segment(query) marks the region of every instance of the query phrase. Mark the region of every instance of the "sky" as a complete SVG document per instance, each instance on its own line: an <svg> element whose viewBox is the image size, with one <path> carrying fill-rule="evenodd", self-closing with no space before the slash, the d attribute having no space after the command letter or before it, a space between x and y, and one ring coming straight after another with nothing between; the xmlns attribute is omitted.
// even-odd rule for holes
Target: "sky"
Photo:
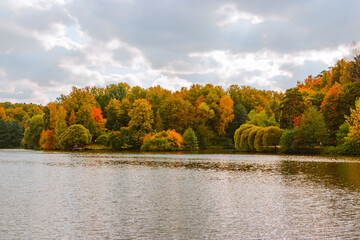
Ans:
<svg viewBox="0 0 360 240"><path fill-rule="evenodd" d="M196 84L204 84L209 83L226 88L233 84L250 86L259 89L282 91L295 86L298 81L302 81L309 75L317 76L321 71L326 70L342 58L352 60L352 51L360 39L360 22L359 17L360 1L352 0L304 0L300 1L288 0L244 0L240 1L222 0L100 0L0 0L0 102L8 101L12 102L46 104L63 94L68 94L72 87L98 86L103 87L109 84L125 82L132 86L140 86L146 88L158 85L171 90L176 90Z"/></svg>

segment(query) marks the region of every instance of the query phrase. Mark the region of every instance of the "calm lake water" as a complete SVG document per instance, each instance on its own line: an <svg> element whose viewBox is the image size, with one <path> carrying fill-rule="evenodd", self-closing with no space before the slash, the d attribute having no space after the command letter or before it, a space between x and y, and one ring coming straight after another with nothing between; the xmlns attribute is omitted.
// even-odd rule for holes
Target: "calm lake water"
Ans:
<svg viewBox="0 0 360 240"><path fill-rule="evenodd" d="M51 152L20 150L0 150L0 239L192 239L360 239L360 158L332 158L300 156L252 155L230 154L135 154L80 152Z"/></svg>

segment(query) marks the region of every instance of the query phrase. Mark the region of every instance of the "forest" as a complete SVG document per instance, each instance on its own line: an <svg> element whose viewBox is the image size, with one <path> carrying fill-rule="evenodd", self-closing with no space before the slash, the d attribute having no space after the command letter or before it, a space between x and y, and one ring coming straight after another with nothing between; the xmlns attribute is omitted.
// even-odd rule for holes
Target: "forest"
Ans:
<svg viewBox="0 0 360 240"><path fill-rule="evenodd" d="M279 150L286 153L310 152L320 149L325 153L360 155L360 55L358 54L350 61L343 59L315 76L310 76L303 81L299 81L295 87L282 92L258 90L248 86L231 85L227 89L209 84L203 85L196 85L173 92L158 86L145 89L138 86L131 87L125 83L111 84L104 87L89 87L81 88L73 87L69 94L59 96L57 100L46 105L26 104L5 102L0 104L0 148L9 148L22 147L32 149L56 150L68 150L90 146L96 149L163 151L197 150L207 148L235 148L239 151L248 152L271 152Z"/></svg>

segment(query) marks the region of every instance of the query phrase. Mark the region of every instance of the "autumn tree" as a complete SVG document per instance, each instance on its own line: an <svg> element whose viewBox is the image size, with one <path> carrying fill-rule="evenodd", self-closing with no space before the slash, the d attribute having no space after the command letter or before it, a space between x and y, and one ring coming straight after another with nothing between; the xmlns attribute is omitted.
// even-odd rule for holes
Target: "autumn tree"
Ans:
<svg viewBox="0 0 360 240"><path fill-rule="evenodd" d="M120 130L121 126L120 122L121 106L119 100L115 99L111 99L107 107L106 108L107 120L105 125L107 129L116 131Z"/></svg>
<svg viewBox="0 0 360 240"><path fill-rule="evenodd" d="M228 136L229 138L233 139L235 131L243 124L248 120L248 115L244 106L240 103L233 107L234 118L230 124L227 130Z"/></svg>
<svg viewBox="0 0 360 240"><path fill-rule="evenodd" d="M63 149L71 149L75 147L76 146L80 147L85 145L91 143L92 136L89 131L90 130L86 129L83 125L77 124L73 124L75 125L70 126L66 131L61 134L59 141L59 146Z"/></svg>
<svg viewBox="0 0 360 240"><path fill-rule="evenodd" d="M264 148L265 146L268 150L270 146L274 146L276 151L276 147L279 143L281 137L283 133L283 130L276 126L269 126L265 128L264 127L264 132L262 138Z"/></svg>
<svg viewBox="0 0 360 240"><path fill-rule="evenodd" d="M357 99L355 105L355 109L351 109L350 112L350 116L347 117L347 121L348 121L350 127L349 128L348 139L350 140L354 140L360 143L360 99Z"/></svg>
<svg viewBox="0 0 360 240"><path fill-rule="evenodd" d="M233 100L229 97L231 96L226 95L220 99L219 109L219 113L220 115L218 123L216 127L217 127L217 131L219 135L224 135L226 134L225 130L230 122L234 119L233 108Z"/></svg>
<svg viewBox="0 0 360 240"><path fill-rule="evenodd" d="M160 114L162 121L164 125L164 129L174 129L178 132L183 132L190 124L193 109L190 103L182 98L179 94L174 94L166 98L160 109Z"/></svg>
<svg viewBox="0 0 360 240"><path fill-rule="evenodd" d="M35 149L39 149L39 143L40 135L44 127L44 123L43 116L41 115L35 115L29 120L27 124L27 128L25 130L24 136L25 146L28 148Z"/></svg>
<svg viewBox="0 0 360 240"><path fill-rule="evenodd" d="M134 101L133 106L129 113L130 118L129 125L129 129L133 134L135 145L139 147L142 145L142 141L144 136L152 131L153 116L153 112L152 111L151 106L147 100L145 99L139 99Z"/></svg>
<svg viewBox="0 0 360 240"><path fill-rule="evenodd" d="M342 92L340 83L335 83L329 90L326 94L323 102L321 105L321 111L324 117L325 123L327 127L330 131L331 136L334 137L336 132L339 127L344 121L345 120L344 115L344 110L341 105L340 98L340 93Z"/></svg>
<svg viewBox="0 0 360 240"><path fill-rule="evenodd" d="M302 95L298 90L297 88L287 89L285 95L281 103L280 104L280 127L283 128L292 128L299 125L299 124L301 120L302 114L304 112L305 108L304 100Z"/></svg>

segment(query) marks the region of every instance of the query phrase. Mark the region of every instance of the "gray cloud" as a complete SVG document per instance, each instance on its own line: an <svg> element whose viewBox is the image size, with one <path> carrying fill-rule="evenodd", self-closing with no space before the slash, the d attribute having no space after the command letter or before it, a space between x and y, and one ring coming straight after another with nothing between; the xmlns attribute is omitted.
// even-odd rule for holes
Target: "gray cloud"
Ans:
<svg viewBox="0 0 360 240"><path fill-rule="evenodd" d="M194 83L211 83L226 86L233 84L244 84L263 89L284 89L295 86L296 81L302 80L310 74L316 75L341 58L349 55L350 44L360 39L358 12L360 1L288 1L284 0L268 1L222 1L218 0L182 1L111 0L103 1L89 1L81 0L64 2L55 0L51 1L4 1L0 2L0 70L5 73L0 78L1 83L0 100L27 101L45 103L61 93L66 93L73 84L80 87L87 85L104 85L118 81L126 81L132 85L140 85L144 87L160 84L173 90Z"/></svg>

